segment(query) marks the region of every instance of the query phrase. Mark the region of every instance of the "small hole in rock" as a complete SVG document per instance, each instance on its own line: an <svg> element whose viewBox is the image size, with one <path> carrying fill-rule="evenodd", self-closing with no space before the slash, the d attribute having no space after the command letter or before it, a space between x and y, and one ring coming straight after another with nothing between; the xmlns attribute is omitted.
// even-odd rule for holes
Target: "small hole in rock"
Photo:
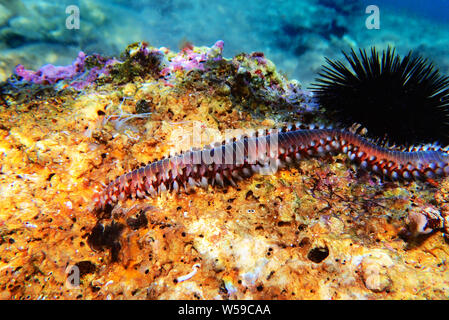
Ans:
<svg viewBox="0 0 449 320"><path fill-rule="evenodd" d="M326 247L317 247L310 250L307 256L309 260L313 261L311 262L319 263L321 262L328 257L329 253L329 249Z"/></svg>

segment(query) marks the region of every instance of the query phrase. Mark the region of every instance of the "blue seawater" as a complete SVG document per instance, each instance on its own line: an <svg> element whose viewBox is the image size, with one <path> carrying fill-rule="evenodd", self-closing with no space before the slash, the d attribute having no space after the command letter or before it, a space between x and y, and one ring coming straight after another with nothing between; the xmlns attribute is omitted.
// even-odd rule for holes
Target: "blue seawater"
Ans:
<svg viewBox="0 0 449 320"><path fill-rule="evenodd" d="M449 73L449 21L449 1L441 0L424 1L416 0L276 0L267 1L251 0L246 1L236 0L136 0L132 1L122 0L0 0L0 82L10 75L15 65L22 64L27 68L36 69L45 63L68 64L76 57L79 50L106 55L117 56L130 43L144 40L155 46L164 46L177 51L182 43L187 41L200 46L211 46L217 39L225 40L224 56L231 57L241 52L263 51L288 78L295 78L307 87L314 79L326 57L333 59L343 58L341 50L347 51L351 48L361 48L394 46L401 55L411 50L432 60L443 73ZM366 25L366 7L372 3L379 8L380 29L368 29ZM70 14L65 10L72 5L79 9L80 29L68 29L66 23Z"/></svg>
<svg viewBox="0 0 449 320"><path fill-rule="evenodd" d="M375 1L369 0L363 0L364 4L368 5L370 4L374 4L381 7L385 7L391 9L399 14L405 14L410 13L424 17L434 21L448 23L449 21L449 1L445 0L434 0L430 1L416 0L397 0L393 1L389 0L379 0Z"/></svg>

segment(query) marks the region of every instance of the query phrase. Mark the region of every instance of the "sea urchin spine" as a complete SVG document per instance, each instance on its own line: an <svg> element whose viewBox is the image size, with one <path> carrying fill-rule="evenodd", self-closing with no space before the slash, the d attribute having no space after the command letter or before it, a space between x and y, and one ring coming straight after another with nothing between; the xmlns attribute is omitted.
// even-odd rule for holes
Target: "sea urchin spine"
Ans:
<svg viewBox="0 0 449 320"><path fill-rule="evenodd" d="M389 48L380 54L372 47L370 56L365 50L360 50L358 56L353 49L349 54L343 52L348 66L341 61L332 61L327 59L328 66L324 66L312 88L319 103L333 120L337 120L344 126L349 126L357 122L367 129L372 138L386 137L389 141L401 145L431 143L437 141L442 144L449 144L449 77L440 74L433 64L423 58L410 53L402 58L396 54L394 49Z"/></svg>
<svg viewBox="0 0 449 320"><path fill-rule="evenodd" d="M389 149L375 145L357 134L345 130L329 129L299 129L296 125L279 130L266 131L262 134L257 133L218 146L195 151L191 151L151 163L146 166L120 176L108 185L101 193L97 193L94 197L94 209L100 210L126 198L133 198L155 197L163 191L173 191L177 192L182 188L187 189L198 186L206 188L210 185L235 185L235 181L239 181L256 173L260 173L270 162L282 167L287 164L309 157L318 157L328 154L346 153L349 159L357 163L362 167L394 180L399 179L405 180L434 178L449 175L449 154L443 149L438 150L406 152Z"/></svg>

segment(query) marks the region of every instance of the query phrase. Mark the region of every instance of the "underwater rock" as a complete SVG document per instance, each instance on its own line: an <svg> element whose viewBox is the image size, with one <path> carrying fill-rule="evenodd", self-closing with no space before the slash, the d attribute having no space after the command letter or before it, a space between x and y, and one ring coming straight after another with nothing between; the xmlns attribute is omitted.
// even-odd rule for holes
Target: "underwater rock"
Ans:
<svg viewBox="0 0 449 320"><path fill-rule="evenodd" d="M12 12L4 5L0 3L0 27L5 25L11 17L12 16Z"/></svg>
<svg viewBox="0 0 449 320"><path fill-rule="evenodd" d="M85 57L87 56L81 51L75 61L71 65L67 66L56 66L49 64L42 67L36 72L29 70L27 70L21 65L16 66L15 70L15 74L25 81L34 83L39 84L53 84L59 80L72 79L76 75L82 72L84 69Z"/></svg>
<svg viewBox="0 0 449 320"><path fill-rule="evenodd" d="M163 157L236 137L245 129L268 129L299 121L309 124L323 124L314 97L296 81L288 80L262 52L244 53L231 58L222 57L222 42L210 47L191 46L178 52L141 43L131 44L107 73L95 78L81 90L61 86L73 83L94 67L101 68L109 58L86 54L84 71L73 78L57 80L49 84L29 83L14 76L0 86L0 162L0 297L42 299L366 299L442 299L448 296L447 243L442 230L436 229L412 249L399 233L409 222L411 209L421 212L430 206L447 219L449 180L394 182L353 167L345 154L303 159L272 174L259 174L236 182L236 186L195 188L187 193L166 193L151 199L126 199L96 214L90 211L94 195L117 177ZM66 287L67 266L77 266L82 274L79 290ZM419 222L418 229L426 232L427 227Z"/></svg>
<svg viewBox="0 0 449 320"><path fill-rule="evenodd" d="M86 54L81 51L71 65L65 66L55 66L51 64L45 65L36 71L26 70L22 64L15 67L15 74L19 77L19 81L37 84L54 84L62 80L64 80L72 89L81 90L90 85L101 76L108 75L110 71L110 67L119 62L114 59L106 59L97 55L93 55L86 58Z"/></svg>
<svg viewBox="0 0 449 320"><path fill-rule="evenodd" d="M375 253L364 258L361 264L361 269L363 281L367 289L368 289L374 292L382 292L389 289L392 285L392 281L388 273L388 268L391 268L394 264L391 258L386 254L379 253Z"/></svg>

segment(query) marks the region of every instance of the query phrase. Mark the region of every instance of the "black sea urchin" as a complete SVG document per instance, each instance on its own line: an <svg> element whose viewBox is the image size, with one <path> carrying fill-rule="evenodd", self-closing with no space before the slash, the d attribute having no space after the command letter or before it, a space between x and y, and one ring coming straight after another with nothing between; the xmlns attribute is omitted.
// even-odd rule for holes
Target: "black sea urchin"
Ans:
<svg viewBox="0 0 449 320"><path fill-rule="evenodd" d="M329 66L324 66L320 76L312 86L318 101L328 114L347 126L358 123L367 128L370 136L380 138L387 137L390 142L403 145L433 142L437 141L441 144L449 144L449 78L440 74L429 61L421 57L414 57L411 52L402 59L396 54L394 49L389 48L383 51L381 58L374 47L369 58L365 50L360 50L360 58L352 49L350 55L343 53L351 68L346 67L341 61L333 61L326 59Z"/></svg>

